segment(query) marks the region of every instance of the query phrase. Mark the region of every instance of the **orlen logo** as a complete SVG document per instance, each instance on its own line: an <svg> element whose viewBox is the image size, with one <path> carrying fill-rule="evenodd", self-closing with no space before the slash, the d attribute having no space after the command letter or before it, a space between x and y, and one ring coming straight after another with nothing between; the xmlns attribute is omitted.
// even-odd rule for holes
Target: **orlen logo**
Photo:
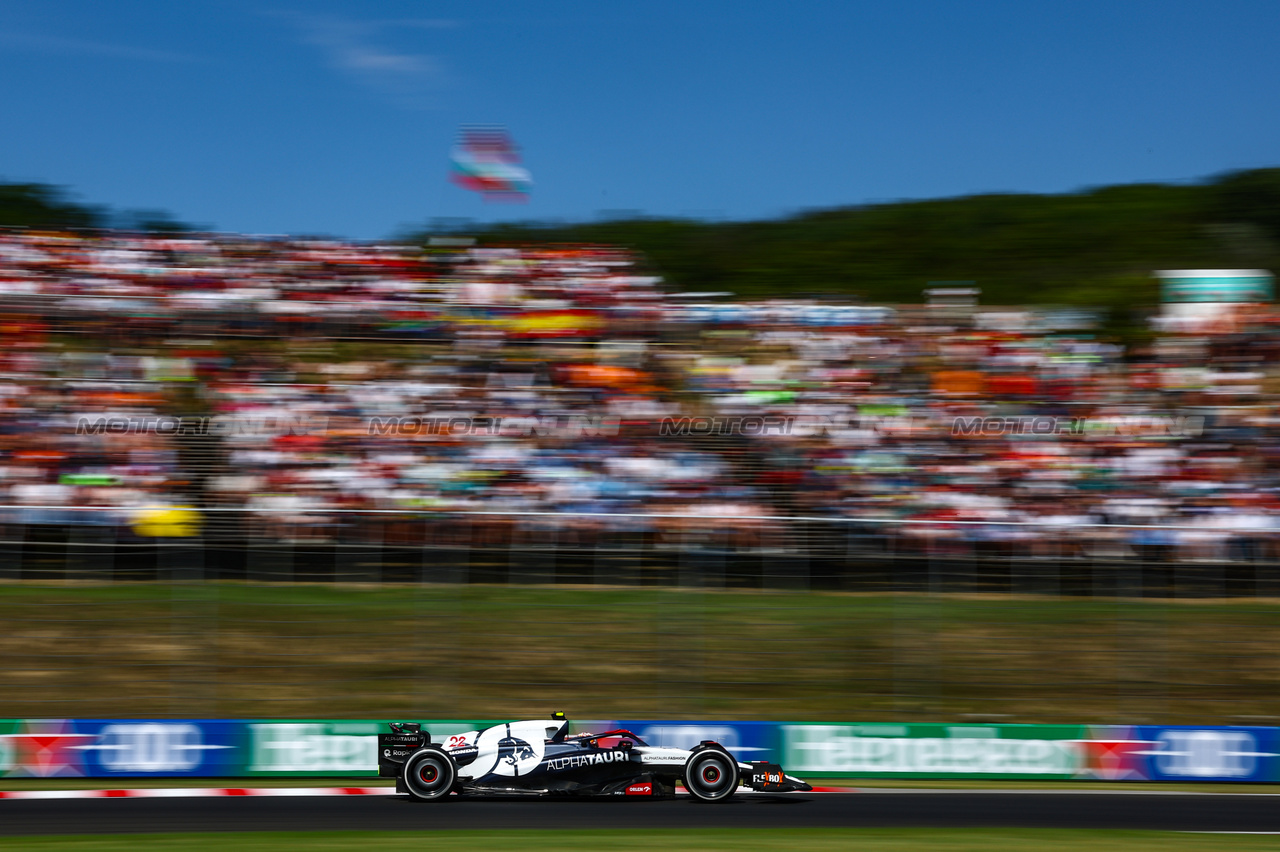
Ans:
<svg viewBox="0 0 1280 852"><path fill-rule="evenodd" d="M651 783L647 782L629 785L626 789L626 795L631 796L639 796L637 795L651 796L653 792Z"/></svg>
<svg viewBox="0 0 1280 852"><path fill-rule="evenodd" d="M1260 752L1252 734L1246 731L1202 730L1168 730L1159 735L1160 748L1155 755L1156 767L1168 776L1245 778L1255 773L1259 757L1270 757L1269 753Z"/></svg>
<svg viewBox="0 0 1280 852"><path fill-rule="evenodd" d="M224 746L202 744L201 730L195 725L188 723L111 724L102 729L97 743L79 748L99 750L102 767L111 772L190 772L201 763L203 751L219 749Z"/></svg>

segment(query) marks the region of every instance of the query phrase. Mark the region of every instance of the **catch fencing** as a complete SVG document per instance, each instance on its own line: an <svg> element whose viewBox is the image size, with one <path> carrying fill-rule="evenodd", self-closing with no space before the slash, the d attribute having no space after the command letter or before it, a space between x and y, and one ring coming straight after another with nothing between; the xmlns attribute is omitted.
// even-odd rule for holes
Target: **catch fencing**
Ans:
<svg viewBox="0 0 1280 852"><path fill-rule="evenodd" d="M623 513L318 508L290 498L263 501L258 508L0 506L0 579L112 581L118 579L561 584L822 590L856 592L955 592L1174 598L1280 597L1280 529L1203 525L1078 524L743 514Z"/></svg>
<svg viewBox="0 0 1280 852"><path fill-rule="evenodd" d="M146 518L92 508L0 507L0 684L0 716L12 718L497 718L540 715L554 708L592 718L718 718L926 722L1271 725L1280 719L1278 564L1271 530L1138 526L1050 526L747 515L622 515L501 512L157 510Z"/></svg>

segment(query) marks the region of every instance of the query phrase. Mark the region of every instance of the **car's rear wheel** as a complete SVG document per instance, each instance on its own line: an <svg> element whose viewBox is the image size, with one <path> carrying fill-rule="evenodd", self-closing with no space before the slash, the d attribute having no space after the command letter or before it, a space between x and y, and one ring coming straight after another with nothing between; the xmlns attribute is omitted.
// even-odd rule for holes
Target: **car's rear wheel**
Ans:
<svg viewBox="0 0 1280 852"><path fill-rule="evenodd" d="M435 801L447 796L453 788L456 777L456 768L450 756L439 748L428 746L413 753L406 761L404 767L404 784L412 798L419 801Z"/></svg>
<svg viewBox="0 0 1280 852"><path fill-rule="evenodd" d="M740 781L737 763L724 749L712 747L695 753L686 764L683 781L685 787L695 799L705 802L717 802L727 800L736 790Z"/></svg>

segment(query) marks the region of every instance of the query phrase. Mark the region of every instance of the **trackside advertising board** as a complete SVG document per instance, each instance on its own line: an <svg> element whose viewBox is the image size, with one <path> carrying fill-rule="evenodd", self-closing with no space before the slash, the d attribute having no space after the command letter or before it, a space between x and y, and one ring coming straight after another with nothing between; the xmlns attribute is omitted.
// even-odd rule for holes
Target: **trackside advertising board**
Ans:
<svg viewBox="0 0 1280 852"><path fill-rule="evenodd" d="M1280 779L1280 729L1272 727L1119 726L1091 726L1088 744L1094 761L1108 780L1275 782Z"/></svg>
<svg viewBox="0 0 1280 852"><path fill-rule="evenodd" d="M1274 727L876 724L661 720L572 720L572 734L629 729L653 745L690 748L705 740L716 740L744 761L769 760L801 778L865 777L1060 780L1280 782L1280 729ZM390 720L262 720L29 719L0 721L0 777L242 777L376 776L378 735ZM423 720L434 741L494 723L481 720Z"/></svg>
<svg viewBox="0 0 1280 852"><path fill-rule="evenodd" d="M377 776L377 732L387 730L387 720L123 720L77 719L73 720L0 720L0 777L160 777L345 776ZM491 724L483 721L435 720L425 726L436 739Z"/></svg>
<svg viewBox="0 0 1280 852"><path fill-rule="evenodd" d="M1083 726L974 726L866 724L783 724L779 726L781 751L780 762L789 772L818 777L844 775L916 778L1072 779L1082 770Z"/></svg>
<svg viewBox="0 0 1280 852"><path fill-rule="evenodd" d="M243 723L247 733L242 774L246 776L377 775L377 733L388 732L387 721L315 721L251 721ZM422 725L436 743L450 736L486 726L492 722L433 720Z"/></svg>
<svg viewBox="0 0 1280 852"><path fill-rule="evenodd" d="M112 776L217 777L234 773L239 767L242 744L243 722L222 720L12 720L0 721L0 777L108 777Z"/></svg>

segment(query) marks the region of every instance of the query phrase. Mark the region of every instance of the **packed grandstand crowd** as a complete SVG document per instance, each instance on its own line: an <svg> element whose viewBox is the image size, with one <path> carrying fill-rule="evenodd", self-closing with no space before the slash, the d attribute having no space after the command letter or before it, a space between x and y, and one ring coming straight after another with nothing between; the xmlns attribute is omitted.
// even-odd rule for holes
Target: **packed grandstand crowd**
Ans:
<svg viewBox="0 0 1280 852"><path fill-rule="evenodd" d="M623 249L574 246L480 248L450 239L429 248L219 235L61 234L14 232L0 235L0 500L9 523L117 526L135 535L191 534L231 512L276 538L323 539L350 529L361 509L389 513L505 512L545 527L701 531L735 537L735 546L754 546L786 531L785 517L848 519L860 529L891 528L905 547L943 548L980 540L1031 556L1156 547L1185 559L1251 558L1269 550L1280 509L1278 388L1267 371L1278 342L1275 309L1254 304L1197 325L1155 325L1149 342L1124 348L1069 312L958 304L876 306L801 298L743 302L669 291ZM145 519L175 507L199 517L193 524L148 526Z"/></svg>

